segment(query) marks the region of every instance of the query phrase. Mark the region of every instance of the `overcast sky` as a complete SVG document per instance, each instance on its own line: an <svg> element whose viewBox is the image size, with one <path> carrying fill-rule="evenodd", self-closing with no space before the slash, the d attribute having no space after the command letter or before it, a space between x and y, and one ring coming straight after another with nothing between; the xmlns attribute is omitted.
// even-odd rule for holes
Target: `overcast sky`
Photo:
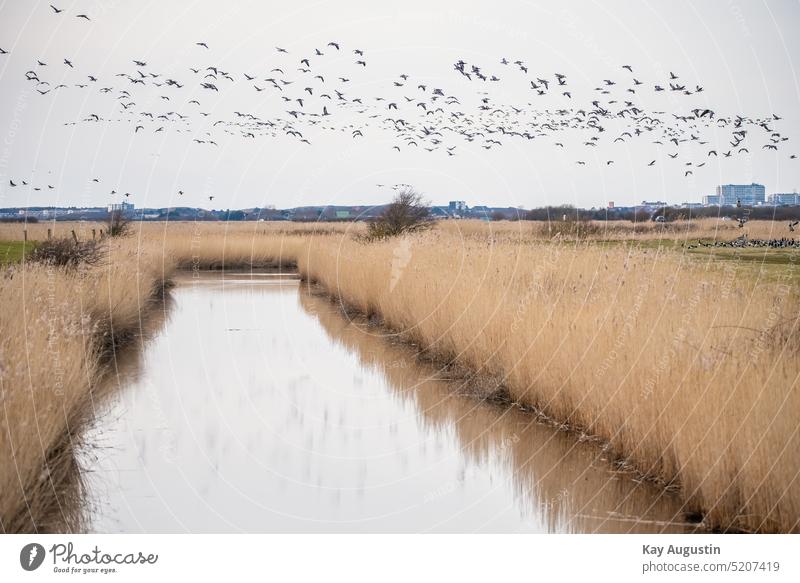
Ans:
<svg viewBox="0 0 800 583"><path fill-rule="evenodd" d="M602 1L551 2L403 1L276 2L160 0L146 2L51 0L63 12L56 15L47 2L0 0L0 72L0 207L23 205L104 205L120 198L110 191L129 192L135 205L157 207L176 205L233 208L274 205L280 208L310 204L374 204L388 201L395 183L411 183L435 204L457 199L476 204L531 207L564 203L590 207L658 199L674 203L699 200L719 183L764 183L768 193L800 189L800 160L789 160L789 153L800 153L800 86L797 68L800 51L800 2L793 0L764 2ZM776 152L763 151L754 141L750 156L711 159L689 177L647 141L603 145L587 153L580 136L565 137L565 148L555 148L552 140L503 140L503 147L482 148L480 142L448 142L456 155L410 147L397 151L392 133L352 111L338 111L325 120L339 129L307 128L308 145L291 136L247 138L214 132L218 146L197 143L218 119L233 119L237 110L268 119L289 110L275 90L256 91L243 74L255 75L261 86L273 67L295 70L318 47L326 54L311 63L330 89L336 76L348 77L347 97L363 96L381 117L387 114L373 97L387 95L400 100L420 83L458 97L464 110L474 111L480 103L478 91L491 91L493 103L573 108L591 103L593 89L605 79L630 80L625 64L648 86L667 82L671 70L690 88L700 84L705 90L684 100L668 92L640 91L636 103L650 110L684 114L692 107L710 107L718 115L781 116L776 128L791 139ZM499 60L523 60L532 75L566 74L574 102L555 95L536 103L527 84ZM139 111L163 112L172 109L190 117L157 133L152 123L138 133L120 106L117 90L129 89ZM143 69L186 84L179 97L165 88L135 88L117 73L135 74L134 59L148 63ZM229 72L234 81L219 80L220 92L202 89L190 69L212 66ZM502 78L496 83L467 80L452 68L460 58ZM30 70L53 85L65 82L69 87L40 96L25 74ZM709 147L728 149L729 133L711 133ZM352 128L368 120L363 139L351 137ZM367 67L356 65L355 48L363 50ZM394 87L400 73L409 75L408 87ZM101 123L81 122L93 113L105 120ZM338 53L326 43L340 42Z"/></svg>

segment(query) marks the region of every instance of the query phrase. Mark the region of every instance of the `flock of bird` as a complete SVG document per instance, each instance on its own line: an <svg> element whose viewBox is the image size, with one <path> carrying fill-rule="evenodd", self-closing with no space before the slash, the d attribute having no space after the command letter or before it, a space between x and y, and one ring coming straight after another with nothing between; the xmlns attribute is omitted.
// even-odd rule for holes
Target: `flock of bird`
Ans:
<svg viewBox="0 0 800 583"><path fill-rule="evenodd" d="M386 147L399 151L417 149L452 158L466 142L491 150L516 141L541 143L560 151L578 149L573 159L578 168L592 163L610 167L616 161L607 154L620 144L653 150L648 167L670 162L686 177L713 159L740 157L755 148L783 153L790 138L776 128L781 118L774 114L763 117L728 116L689 100L704 91L702 85L688 83L672 71L663 79L646 81L629 65L621 65L615 78L602 79L587 97L563 73L537 73L522 59L501 58L488 67L459 59L453 66L461 92L466 84L475 91L466 95L403 72L384 82L379 95L368 95L358 79L369 63L364 50L332 40L323 46L299 53L279 46L271 50L270 64L235 73L213 62L213 48L201 40L194 44L198 63L179 74L167 73L143 59L131 58L128 66L108 79L83 69L77 59L66 57L59 64L36 60L24 75L42 99L54 99L63 91L91 91L109 100L107 106L64 125L121 123L130 126L131 135L168 132L186 134L194 146L215 148L225 136L245 140L288 138L310 146L321 131L342 133L357 141L377 134L390 136ZM250 92L259 100L247 100L257 111L236 110L222 117L207 101L233 89ZM675 113L645 109L643 95L661 93L672 96ZM517 103L505 103L495 97L495 89L507 82L524 88L527 96ZM63 9L50 5L54 17L70 16ZM29 183L11 180L11 188ZM54 187L49 184L33 186L34 190ZM85 13L73 17L92 22ZM0 55L11 54L0 47Z"/></svg>

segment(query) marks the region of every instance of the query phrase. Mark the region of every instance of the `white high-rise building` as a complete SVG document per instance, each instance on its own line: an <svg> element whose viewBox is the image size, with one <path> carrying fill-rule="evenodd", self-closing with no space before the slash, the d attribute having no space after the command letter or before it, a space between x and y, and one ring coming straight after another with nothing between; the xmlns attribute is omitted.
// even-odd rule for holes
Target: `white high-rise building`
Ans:
<svg viewBox="0 0 800 583"><path fill-rule="evenodd" d="M767 202L772 205L778 206L785 205L800 205L800 194L796 192L792 193L776 193L770 194L767 198Z"/></svg>
<svg viewBox="0 0 800 583"><path fill-rule="evenodd" d="M734 184L720 185L716 187L716 194L718 198L718 205L735 206L738 204L750 206L764 204L765 200L765 189L764 185L754 183L747 185L740 185Z"/></svg>

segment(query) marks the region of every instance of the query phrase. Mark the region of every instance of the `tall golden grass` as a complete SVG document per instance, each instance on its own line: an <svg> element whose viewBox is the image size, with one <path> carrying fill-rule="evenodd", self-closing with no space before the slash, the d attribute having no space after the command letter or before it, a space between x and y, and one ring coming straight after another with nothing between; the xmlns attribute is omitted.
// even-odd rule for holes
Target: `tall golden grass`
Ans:
<svg viewBox="0 0 800 583"><path fill-rule="evenodd" d="M797 382L800 371L800 300L794 267L788 266L783 278L765 280L744 266L705 264L678 254L599 247L593 244L522 244L492 237L461 237L459 232L444 228L438 232L378 244L314 241L299 263L300 272L364 314L380 316L387 326L440 358L496 378L517 402L538 408L554 419L580 428L606 440L619 456L649 476L680 485L689 509L703 513L709 525L751 531L797 531L800 518L800 437L796 421L800 406Z"/></svg>
<svg viewBox="0 0 800 583"><path fill-rule="evenodd" d="M157 290L176 267L187 269L297 266L304 277L320 283L331 294L368 315L379 315L388 327L436 356L492 378L517 402L538 408L554 419L605 439L618 456L644 473L680 487L688 508L705 514L708 525L752 531L797 531L800 517L800 441L796 420L800 408L798 318L800 314L796 266L789 264L775 277L763 278L751 265L694 258L672 251L603 245L549 232L529 223L444 222L430 233L371 244L356 241L353 224L213 223L141 223L122 241L108 241L109 257L101 266L77 272L23 264L7 269L0 278L0 380L3 414L0 418L0 520L5 531L29 531L40 527L58 494L48 477L47 466L92 410L89 406L103 370L102 356L114 338L138 331ZM693 238L735 238L743 230L714 221L697 221L683 227ZM780 236L780 225L751 222L745 228L752 238ZM618 233L618 239L657 239L665 234L652 224L647 232ZM56 237L75 229L81 239L92 236L84 224L56 223ZM0 225L0 238L19 239L20 224ZM45 239L47 224L28 225L30 239ZM603 233L594 239L614 239Z"/></svg>
<svg viewBox="0 0 800 583"><path fill-rule="evenodd" d="M330 338L356 354L364 366L381 372L399 399L413 401L424 422L451 432L457 439L466 458L478 465L488 462L508 464L508 473L524 512L537 516L550 532L591 532L614 533L641 532L689 532L703 527L685 523L681 499L673 492L660 490L653 484L640 480L611 478L607 467L597 463L598 451L594 444L587 442L577 443L573 436L532 421L530 414L523 411L486 405L472 398L474 391L469 378L452 378L451 371L420 358L416 350L395 342L387 342L366 320L349 314L345 318L334 302L302 287L298 298L302 306L316 317ZM437 500L437 491L426 493L424 500L434 504Z"/></svg>
<svg viewBox="0 0 800 583"><path fill-rule="evenodd" d="M109 352L139 330L141 322L174 268L171 263L142 249L131 248L124 244L108 243L106 258L101 265L81 270L26 264L9 267L0 276L0 389L2 409L0 425L0 526L4 532L34 532L77 529L80 524L80 505L73 500L79 493L74 482L75 448L86 422L91 419Z"/></svg>
<svg viewBox="0 0 800 583"><path fill-rule="evenodd" d="M668 223L615 221L584 221L579 223L590 227L581 239L614 241L631 240L730 240L745 234L752 239L791 237L796 234L789 231L786 223L761 220L750 221L741 229L736 221L724 221L713 217ZM330 222L291 223L285 222L207 222L172 221L168 222L133 222L133 231L145 239L171 239L175 241L206 237L209 243L216 238L240 239L257 241L262 237L285 236L315 236L364 232L364 223ZM562 221L557 219L550 222L534 221L504 221L488 222L477 220L443 221L436 226L439 230L455 233L464 238L476 237L481 239L488 236L523 242L531 240L572 239L576 221ZM105 223L76 221L44 222L35 223L0 223L0 240L22 240L26 230L30 240L45 240L49 228L53 237L71 237L73 229L80 240L91 239L93 228L98 236Z"/></svg>
<svg viewBox="0 0 800 583"><path fill-rule="evenodd" d="M507 221L487 222L474 220L444 221L439 224L439 230L455 233L464 238L476 237L481 239L490 234L496 239L522 242L553 239L570 240L574 239L604 241L650 241L662 239L669 241L689 241L706 240L729 241L746 234L751 239L767 239L789 237L797 234L789 231L787 223L761 220L748 221L742 228L736 221L724 221L713 217L667 223L618 221L564 221L557 219L550 222L540 221Z"/></svg>

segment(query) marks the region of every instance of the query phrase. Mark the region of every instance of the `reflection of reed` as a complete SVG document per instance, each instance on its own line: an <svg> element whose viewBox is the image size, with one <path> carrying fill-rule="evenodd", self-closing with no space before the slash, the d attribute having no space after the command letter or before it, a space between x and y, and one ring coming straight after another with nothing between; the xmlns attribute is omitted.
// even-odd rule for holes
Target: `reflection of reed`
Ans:
<svg viewBox="0 0 800 583"><path fill-rule="evenodd" d="M73 410L67 424L68 429L49 452L38 483L26 491L26 509L13 517L4 527L7 532L81 532L86 530L92 509L88 507L87 475L95 458L92 451L95 445L86 435L106 410L109 401L142 372L143 347L146 341L163 329L173 302L169 294L165 293L143 311L140 328L126 331L125 337L116 342L116 349L107 351L102 357L98 370L100 376L92 381L92 389L83 395L82 400Z"/></svg>
<svg viewBox="0 0 800 583"><path fill-rule="evenodd" d="M331 339L356 353L364 365L379 371L387 378L389 387L403 398L414 402L423 420L438 430L453 430L465 455L471 461L479 465L498 460L511 477L519 502L525 513L536 518L552 532L684 532L690 528L682 519L680 501L674 496L613 470L598 447L577 441L574 436L536 422L532 416L516 409L501 406L471 397L470 381L444 379L448 372L418 358L411 347L394 342L378 328L368 326L366 320L346 318L337 304L302 287L298 298L301 306L316 317Z"/></svg>

